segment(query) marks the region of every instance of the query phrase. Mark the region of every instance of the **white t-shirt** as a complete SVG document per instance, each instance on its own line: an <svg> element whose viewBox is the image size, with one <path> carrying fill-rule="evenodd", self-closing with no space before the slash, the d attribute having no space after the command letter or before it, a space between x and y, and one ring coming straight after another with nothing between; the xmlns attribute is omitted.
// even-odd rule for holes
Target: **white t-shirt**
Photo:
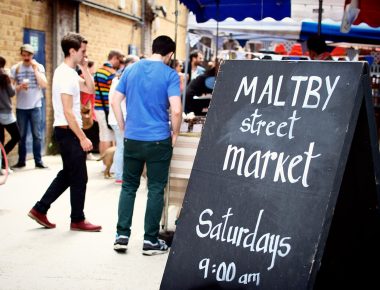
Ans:
<svg viewBox="0 0 380 290"><path fill-rule="evenodd" d="M118 125L117 122L111 103L112 99L113 99L113 95L120 80L118 77L114 77L112 81L109 93L109 102L110 106L109 107L108 124L112 126L113 125ZM121 103L121 107L124 121L126 120L126 100L125 97Z"/></svg>
<svg viewBox="0 0 380 290"><path fill-rule="evenodd" d="M29 86L27 90L21 90L17 92L17 100L16 109L31 109L43 106L41 100L43 97L43 93L37 82L34 71L31 65L29 66L25 66L21 63L14 65L11 69L11 77L15 80L17 85L21 84L24 80L29 79ZM38 64L38 72L45 74L45 68L40 64Z"/></svg>
<svg viewBox="0 0 380 290"><path fill-rule="evenodd" d="M69 125L65 117L62 103L61 94L65 94L73 96L73 105L72 109L76 119L80 127L82 127L82 121L80 111L80 86L79 82L80 78L75 70L64 63L63 63L57 67L54 73L52 87L52 100L54 112L54 121L53 126Z"/></svg>

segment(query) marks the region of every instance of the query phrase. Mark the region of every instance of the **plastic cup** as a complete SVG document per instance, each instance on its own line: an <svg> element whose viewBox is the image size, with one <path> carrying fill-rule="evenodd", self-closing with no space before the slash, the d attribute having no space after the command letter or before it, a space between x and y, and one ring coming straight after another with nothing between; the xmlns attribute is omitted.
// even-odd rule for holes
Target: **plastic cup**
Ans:
<svg viewBox="0 0 380 290"><path fill-rule="evenodd" d="M27 85L26 90L28 89L30 80L28 78L24 78L22 82L22 83Z"/></svg>

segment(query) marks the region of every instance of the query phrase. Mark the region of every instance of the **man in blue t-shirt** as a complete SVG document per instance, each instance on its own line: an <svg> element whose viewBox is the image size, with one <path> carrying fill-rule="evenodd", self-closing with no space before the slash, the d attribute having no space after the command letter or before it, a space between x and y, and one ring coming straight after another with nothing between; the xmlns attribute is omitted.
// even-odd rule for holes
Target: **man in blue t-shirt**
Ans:
<svg viewBox="0 0 380 290"><path fill-rule="evenodd" d="M154 255L167 252L168 248L164 241L158 239L159 227L164 201L164 189L167 183L170 162L172 155L172 149L179 134L182 112L180 93L180 81L177 72L167 65L175 51L175 42L167 36L159 36L153 42L152 49L153 55L148 59L144 59L128 67L123 73L112 99L112 106L120 131L124 131L124 158L123 181L119 202L116 240L114 244L114 250L118 252L126 252L131 232L131 227L135 197L140 183L140 179L145 163L147 168L148 186L148 197L145 216L143 251L143 255ZM127 117L124 123L120 103L126 97ZM171 129L168 110L170 106Z"/></svg>

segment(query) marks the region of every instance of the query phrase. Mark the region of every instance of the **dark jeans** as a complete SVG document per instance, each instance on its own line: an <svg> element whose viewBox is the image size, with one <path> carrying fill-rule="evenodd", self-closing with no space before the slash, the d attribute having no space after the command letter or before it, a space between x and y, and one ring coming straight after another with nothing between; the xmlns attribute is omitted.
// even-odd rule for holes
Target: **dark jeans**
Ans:
<svg viewBox="0 0 380 290"><path fill-rule="evenodd" d="M159 225L162 213L164 202L164 189L167 183L170 162L172 155L172 147L171 138L160 141L138 141L127 139L124 140L124 159L123 182L119 202L118 214L117 233L120 235L130 236L133 212L136 192L140 184L140 180L145 162L147 167L148 189L148 198L146 207L144 227L144 240L148 240L154 243L157 241L159 230Z"/></svg>
<svg viewBox="0 0 380 290"><path fill-rule="evenodd" d="M21 138L19 145L19 158L18 163L24 164L26 160L26 156L27 152L26 145L27 132L28 124L32 125L31 126L31 130L33 139L33 151L34 159L36 164L42 163L41 153L42 141L42 137L41 122L42 114L40 106L39 108L27 109L28 110L20 109L16 109L16 114L17 122L19 127Z"/></svg>
<svg viewBox="0 0 380 290"><path fill-rule="evenodd" d="M80 141L70 129L55 128L55 136L60 148L60 152L63 164L63 168L57 175L39 202L37 202L34 208L41 213L46 214L52 203L70 186L71 216L71 222L78 222L84 220L85 218L83 210L84 209L86 186L88 180L86 162L86 154L83 150L80 144Z"/></svg>
<svg viewBox="0 0 380 290"><path fill-rule="evenodd" d="M15 146L20 139L20 135L19 130L16 122L13 123L5 125L0 124L0 141L3 145L4 144L5 138L4 129L9 133L11 138L4 147L6 153L8 154Z"/></svg>

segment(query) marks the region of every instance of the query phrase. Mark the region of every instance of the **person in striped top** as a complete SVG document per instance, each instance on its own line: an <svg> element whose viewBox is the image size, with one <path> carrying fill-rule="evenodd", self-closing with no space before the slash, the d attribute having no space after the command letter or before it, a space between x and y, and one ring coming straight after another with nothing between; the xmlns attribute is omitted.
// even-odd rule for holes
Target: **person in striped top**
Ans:
<svg viewBox="0 0 380 290"><path fill-rule="evenodd" d="M95 95L95 110L96 118L98 122L99 126L99 151L101 155L104 153L107 148L111 147L114 140L114 135L113 131L109 128L108 121L109 105L109 101L108 97L112 81L124 58L123 53L118 50L111 50L108 55L108 61L105 62L102 67L98 68L94 76L96 94Z"/></svg>

